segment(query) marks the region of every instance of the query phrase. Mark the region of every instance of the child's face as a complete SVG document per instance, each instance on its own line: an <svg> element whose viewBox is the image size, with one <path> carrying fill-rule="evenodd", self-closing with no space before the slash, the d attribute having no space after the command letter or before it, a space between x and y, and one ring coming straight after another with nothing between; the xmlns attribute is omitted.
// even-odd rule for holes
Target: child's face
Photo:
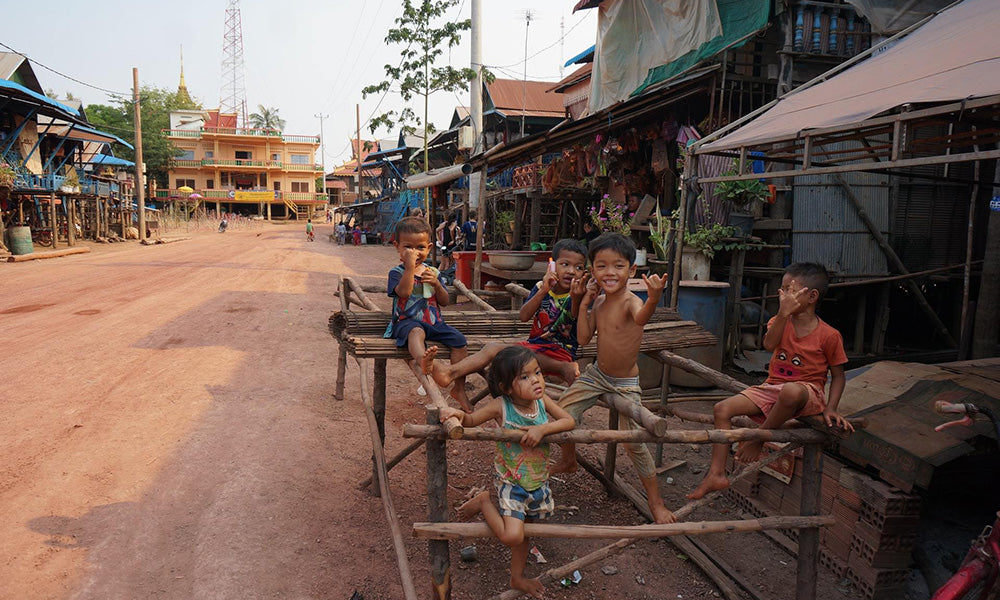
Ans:
<svg viewBox="0 0 1000 600"><path fill-rule="evenodd" d="M416 252L418 265L422 264L429 254L431 249L430 240L430 235L426 232L415 233L409 232L404 232L399 235L399 239L394 243L401 261L404 261L405 250L412 250Z"/></svg>
<svg viewBox="0 0 1000 600"><path fill-rule="evenodd" d="M545 388L545 384L543 376L536 359L531 359L523 368L511 384L511 388L509 394L512 398L526 401L541 398Z"/></svg>
<svg viewBox="0 0 1000 600"><path fill-rule="evenodd" d="M558 257L554 259L557 281L553 289L556 293L564 293L569 290L573 280L583 275L586 265L586 258L578 253L564 250L560 252Z"/></svg>
<svg viewBox="0 0 1000 600"><path fill-rule="evenodd" d="M801 280L790 274L787 273L783 275L782 281L781 290L787 294L795 294L804 289L808 290L802 297L803 304L799 309L794 312L799 313L809 305L815 304L818 300L819 296L819 291L814 288L808 288L805 281Z"/></svg>
<svg viewBox="0 0 1000 600"><path fill-rule="evenodd" d="M591 271L598 286L607 294L611 294L626 288L628 279L635 275L635 265L629 263L628 259L611 249L601 249L594 256Z"/></svg>

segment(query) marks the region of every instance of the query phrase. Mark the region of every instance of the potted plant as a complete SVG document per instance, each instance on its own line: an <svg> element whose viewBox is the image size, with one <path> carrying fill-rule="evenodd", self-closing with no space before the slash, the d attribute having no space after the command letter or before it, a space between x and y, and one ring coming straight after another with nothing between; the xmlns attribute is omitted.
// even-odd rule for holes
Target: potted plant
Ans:
<svg viewBox="0 0 1000 600"><path fill-rule="evenodd" d="M513 243L513 236L514 214L514 210L504 210L502 211L497 211L495 218L497 232L503 232L506 243L509 245Z"/></svg>
<svg viewBox="0 0 1000 600"><path fill-rule="evenodd" d="M613 232L622 234L627 237L631 235L630 223L633 213L629 212L627 204L623 204L611 199L609 194L604 194L599 205L590 208L589 215L593 224L603 233Z"/></svg>
<svg viewBox="0 0 1000 600"><path fill-rule="evenodd" d="M660 211L659 202L657 201L655 212L656 216L655 223L650 223L650 239L656 259L648 259L651 274L664 275L668 272L670 241L673 235L673 220L677 218L677 210L665 221Z"/></svg>
<svg viewBox="0 0 1000 600"><path fill-rule="evenodd" d="M738 181L723 181L716 184L715 192L716 196L730 201L736 210L730 213L729 224L738 228L741 233L741 237L749 237L752 232L754 217L749 210L754 202L763 202L768 198L769 194L768 188L758 178ZM741 160L736 160L732 168L723 173L724 176L733 176L740 173L742 164Z"/></svg>
<svg viewBox="0 0 1000 600"><path fill-rule="evenodd" d="M14 184L16 173L12 167L5 161L0 161L0 198L7 199L14 186Z"/></svg>
<svg viewBox="0 0 1000 600"><path fill-rule="evenodd" d="M63 181L63 182L59 190L65 193L79 193L80 189L80 181L75 168L70 168L69 172Z"/></svg>
<svg viewBox="0 0 1000 600"><path fill-rule="evenodd" d="M693 232L685 232L684 237L685 246L682 257L682 270L684 279L709 280L711 261L717 251L727 249L734 249L740 246L740 242L731 240L738 234L737 228L716 223L709 225L698 225Z"/></svg>

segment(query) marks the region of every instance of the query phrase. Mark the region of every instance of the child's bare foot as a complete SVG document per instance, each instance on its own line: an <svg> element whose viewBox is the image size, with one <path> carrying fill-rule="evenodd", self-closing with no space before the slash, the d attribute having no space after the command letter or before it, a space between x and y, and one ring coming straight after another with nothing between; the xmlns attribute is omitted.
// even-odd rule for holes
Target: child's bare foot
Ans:
<svg viewBox="0 0 1000 600"><path fill-rule="evenodd" d="M426 375L430 375L433 369L435 357L439 349L437 346L429 346L426 350L421 359L421 370Z"/></svg>
<svg viewBox="0 0 1000 600"><path fill-rule="evenodd" d="M578 465L574 455L569 457L561 458L550 466L550 473L554 474L563 473L573 473L577 471Z"/></svg>
<svg viewBox="0 0 1000 600"><path fill-rule="evenodd" d="M459 403L463 411L470 413L474 410L465 391L464 386L454 385L450 392L450 396Z"/></svg>
<svg viewBox="0 0 1000 600"><path fill-rule="evenodd" d="M686 498L692 500L699 499L712 492L725 489L729 486L729 480L724 476L719 476L708 474L694 491L687 495Z"/></svg>
<svg viewBox="0 0 1000 600"><path fill-rule="evenodd" d="M662 504L650 505L649 507L656 524L668 524L676 522L676 516Z"/></svg>
<svg viewBox="0 0 1000 600"><path fill-rule="evenodd" d="M457 512L460 518L467 520L471 519L481 512L483 503L490 501L490 495L488 491L481 491L473 496L472 498L460 506L457 510Z"/></svg>
<svg viewBox="0 0 1000 600"><path fill-rule="evenodd" d="M734 456L737 461L744 463L751 463L757 460L761 453L763 445L763 441L744 441L739 443Z"/></svg>
<svg viewBox="0 0 1000 600"><path fill-rule="evenodd" d="M538 579L530 579L522 577L516 578L512 577L510 581L511 588L518 590L534 598L544 598L544 587Z"/></svg>

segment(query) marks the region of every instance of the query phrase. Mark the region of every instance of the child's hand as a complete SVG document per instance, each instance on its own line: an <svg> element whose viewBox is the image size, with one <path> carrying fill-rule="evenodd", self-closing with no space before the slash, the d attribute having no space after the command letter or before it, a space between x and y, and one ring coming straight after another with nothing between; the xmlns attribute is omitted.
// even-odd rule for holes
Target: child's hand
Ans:
<svg viewBox="0 0 1000 600"><path fill-rule="evenodd" d="M824 410L822 414L824 421L828 427L837 427L849 432L854 432L855 430L852 424L848 420L838 413L829 409Z"/></svg>
<svg viewBox="0 0 1000 600"><path fill-rule="evenodd" d="M411 248L403 249L402 257L403 263L405 268L413 270L417 266L418 255L416 250Z"/></svg>
<svg viewBox="0 0 1000 600"><path fill-rule="evenodd" d="M541 426L532 426L524 428L520 428L525 432L520 441L521 445L527 448L532 448L537 446L544 434Z"/></svg>
<svg viewBox="0 0 1000 600"><path fill-rule="evenodd" d="M585 289L585 294L581 301L581 305L590 305L598 295L599 289L596 279L591 278L586 284Z"/></svg>
<svg viewBox="0 0 1000 600"><path fill-rule="evenodd" d="M590 274L585 272L579 277L573 279L571 284L570 291L571 296L573 299L578 301L583 298L587 291L587 286L590 280L591 276Z"/></svg>
<svg viewBox="0 0 1000 600"><path fill-rule="evenodd" d="M439 418L442 423L448 419L453 417L458 419L460 423L464 421L465 414L463 411L449 406L439 408Z"/></svg>
<svg viewBox="0 0 1000 600"><path fill-rule="evenodd" d="M654 274L650 276L643 275L642 278L646 285L648 293L651 296L661 294L665 286L667 278L664 276Z"/></svg>
<svg viewBox="0 0 1000 600"><path fill-rule="evenodd" d="M778 289L779 297L779 315L788 317L798 312L807 305L806 299L809 289L804 287L794 292L786 292L782 289Z"/></svg>
<svg viewBox="0 0 1000 600"><path fill-rule="evenodd" d="M432 270L427 269L420 275L420 279L421 283L426 284L430 284L436 288L441 285L439 280Z"/></svg>
<svg viewBox="0 0 1000 600"><path fill-rule="evenodd" d="M555 272L548 270L542 280L540 284L539 292L544 294L551 290L554 285L558 282L558 278Z"/></svg>

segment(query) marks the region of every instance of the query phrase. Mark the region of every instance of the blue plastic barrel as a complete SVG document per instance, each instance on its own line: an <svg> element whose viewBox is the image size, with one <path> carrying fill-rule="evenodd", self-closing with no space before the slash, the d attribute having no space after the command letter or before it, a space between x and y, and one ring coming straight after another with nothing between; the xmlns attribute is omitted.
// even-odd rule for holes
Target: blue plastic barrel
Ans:
<svg viewBox="0 0 1000 600"><path fill-rule="evenodd" d="M33 254L33 246L30 227L25 226L14 226L9 229L10 251L15 255Z"/></svg>
<svg viewBox="0 0 1000 600"><path fill-rule="evenodd" d="M678 301L678 313L681 319L695 321L705 329L715 335L718 341L714 346L679 349L676 354L693 360L715 370L721 370L723 357L723 341L725 332L726 306L730 285L725 282L720 282L693 280L683 280L679 282ZM670 379L672 384L689 387L710 387L714 385L679 368L671 369Z"/></svg>

